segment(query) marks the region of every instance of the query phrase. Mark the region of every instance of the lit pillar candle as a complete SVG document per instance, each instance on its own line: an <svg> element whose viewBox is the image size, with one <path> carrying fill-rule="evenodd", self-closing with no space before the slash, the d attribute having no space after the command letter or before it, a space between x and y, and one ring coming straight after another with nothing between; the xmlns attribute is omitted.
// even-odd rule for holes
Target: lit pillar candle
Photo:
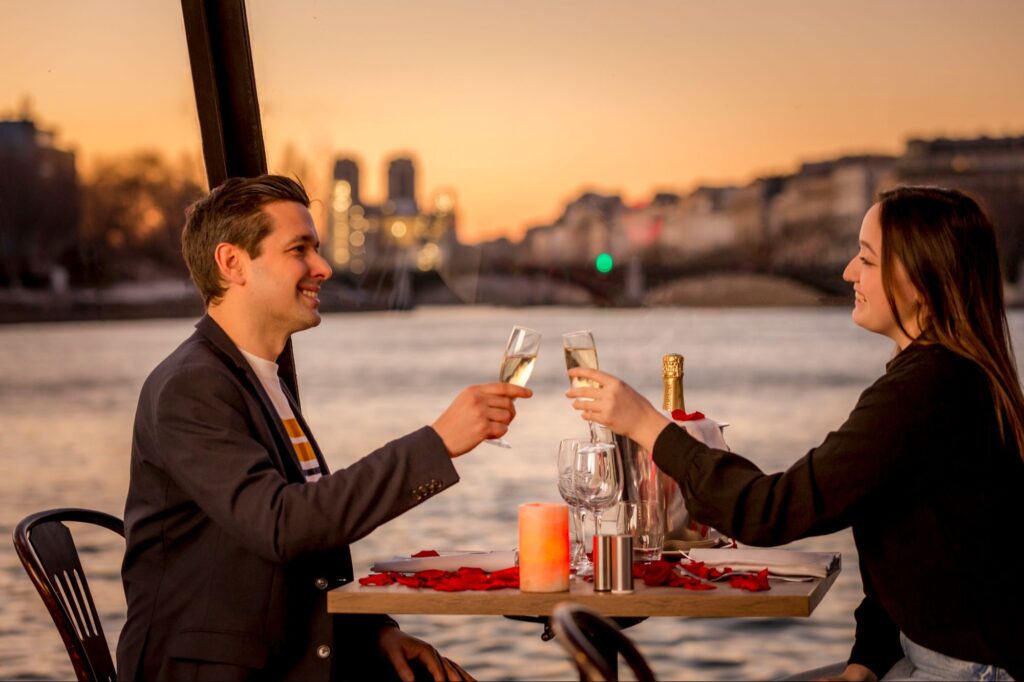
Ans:
<svg viewBox="0 0 1024 682"><path fill-rule="evenodd" d="M518 549L520 589L526 592L556 592L569 590L569 543L568 508L565 504L527 503L519 506L519 538Z"/></svg>

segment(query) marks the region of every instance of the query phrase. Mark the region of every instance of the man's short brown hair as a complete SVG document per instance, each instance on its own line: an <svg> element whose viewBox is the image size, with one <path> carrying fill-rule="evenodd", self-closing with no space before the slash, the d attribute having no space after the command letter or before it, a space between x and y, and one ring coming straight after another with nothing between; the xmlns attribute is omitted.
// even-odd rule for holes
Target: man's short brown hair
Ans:
<svg viewBox="0 0 1024 682"><path fill-rule="evenodd" d="M226 291L214 257L216 246L221 243L230 243L243 248L251 258L259 257L262 239L273 229L270 216L261 209L264 205L278 201L293 201L309 207L310 201L304 187L295 180L280 175L263 175L253 178L231 178L188 208L182 236L182 253L190 274L206 305L217 303Z"/></svg>

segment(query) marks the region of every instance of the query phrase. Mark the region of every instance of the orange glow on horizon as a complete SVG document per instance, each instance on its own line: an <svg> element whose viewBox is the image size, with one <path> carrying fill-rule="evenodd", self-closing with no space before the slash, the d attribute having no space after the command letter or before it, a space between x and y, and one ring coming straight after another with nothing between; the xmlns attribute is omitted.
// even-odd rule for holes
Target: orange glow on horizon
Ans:
<svg viewBox="0 0 1024 682"><path fill-rule="evenodd" d="M426 4L400 0L364 5L248 0L248 14L270 170L296 173L325 204L334 157L348 154L360 159L363 200L381 201L387 159L403 151L416 158L418 199L429 208L434 189L454 189L460 239L519 238L531 225L549 223L583 189L622 194L627 203L641 202L657 191L685 192L701 184L743 184L766 173L794 171L800 162L862 152L900 154L907 136L1024 135L1024 51L1016 34L1024 19L1024 4L1011 0L916 0L810 4L796 0L718 4L651 0L631 4L606 1L550 4L535 0L508 5L455 0ZM0 53L0 114L14 114L26 94L41 125L59 130L58 144L77 150L80 169L88 169L95 157L156 148L174 162L184 153L202 159L179 4L56 0L43 4L15 3L6 7Z"/></svg>

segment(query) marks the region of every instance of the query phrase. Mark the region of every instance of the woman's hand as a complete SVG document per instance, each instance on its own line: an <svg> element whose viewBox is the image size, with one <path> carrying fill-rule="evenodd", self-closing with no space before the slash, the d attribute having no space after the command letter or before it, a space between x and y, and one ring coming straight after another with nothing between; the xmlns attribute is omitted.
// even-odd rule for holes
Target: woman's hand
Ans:
<svg viewBox="0 0 1024 682"><path fill-rule="evenodd" d="M870 669L865 666L858 664L849 664L841 675L836 677L824 678L827 681L860 682L877 682L878 678Z"/></svg>
<svg viewBox="0 0 1024 682"><path fill-rule="evenodd" d="M670 421L630 386L612 375L593 369L575 368L567 372L571 378L586 379L596 383L598 387L579 387L570 389L565 396L574 399L572 406L581 412L584 420L596 422L632 439L651 452L656 439Z"/></svg>

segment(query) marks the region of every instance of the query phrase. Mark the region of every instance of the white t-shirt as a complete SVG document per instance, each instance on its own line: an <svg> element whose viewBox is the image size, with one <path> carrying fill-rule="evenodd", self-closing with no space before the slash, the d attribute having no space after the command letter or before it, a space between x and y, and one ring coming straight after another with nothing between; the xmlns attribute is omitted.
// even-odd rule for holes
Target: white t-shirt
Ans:
<svg viewBox="0 0 1024 682"><path fill-rule="evenodd" d="M278 365L272 361L261 358L243 350L239 349L253 368L268 395L286 430L307 481L315 481L322 477L322 472L317 458L307 437L296 418L284 393L278 370Z"/></svg>

